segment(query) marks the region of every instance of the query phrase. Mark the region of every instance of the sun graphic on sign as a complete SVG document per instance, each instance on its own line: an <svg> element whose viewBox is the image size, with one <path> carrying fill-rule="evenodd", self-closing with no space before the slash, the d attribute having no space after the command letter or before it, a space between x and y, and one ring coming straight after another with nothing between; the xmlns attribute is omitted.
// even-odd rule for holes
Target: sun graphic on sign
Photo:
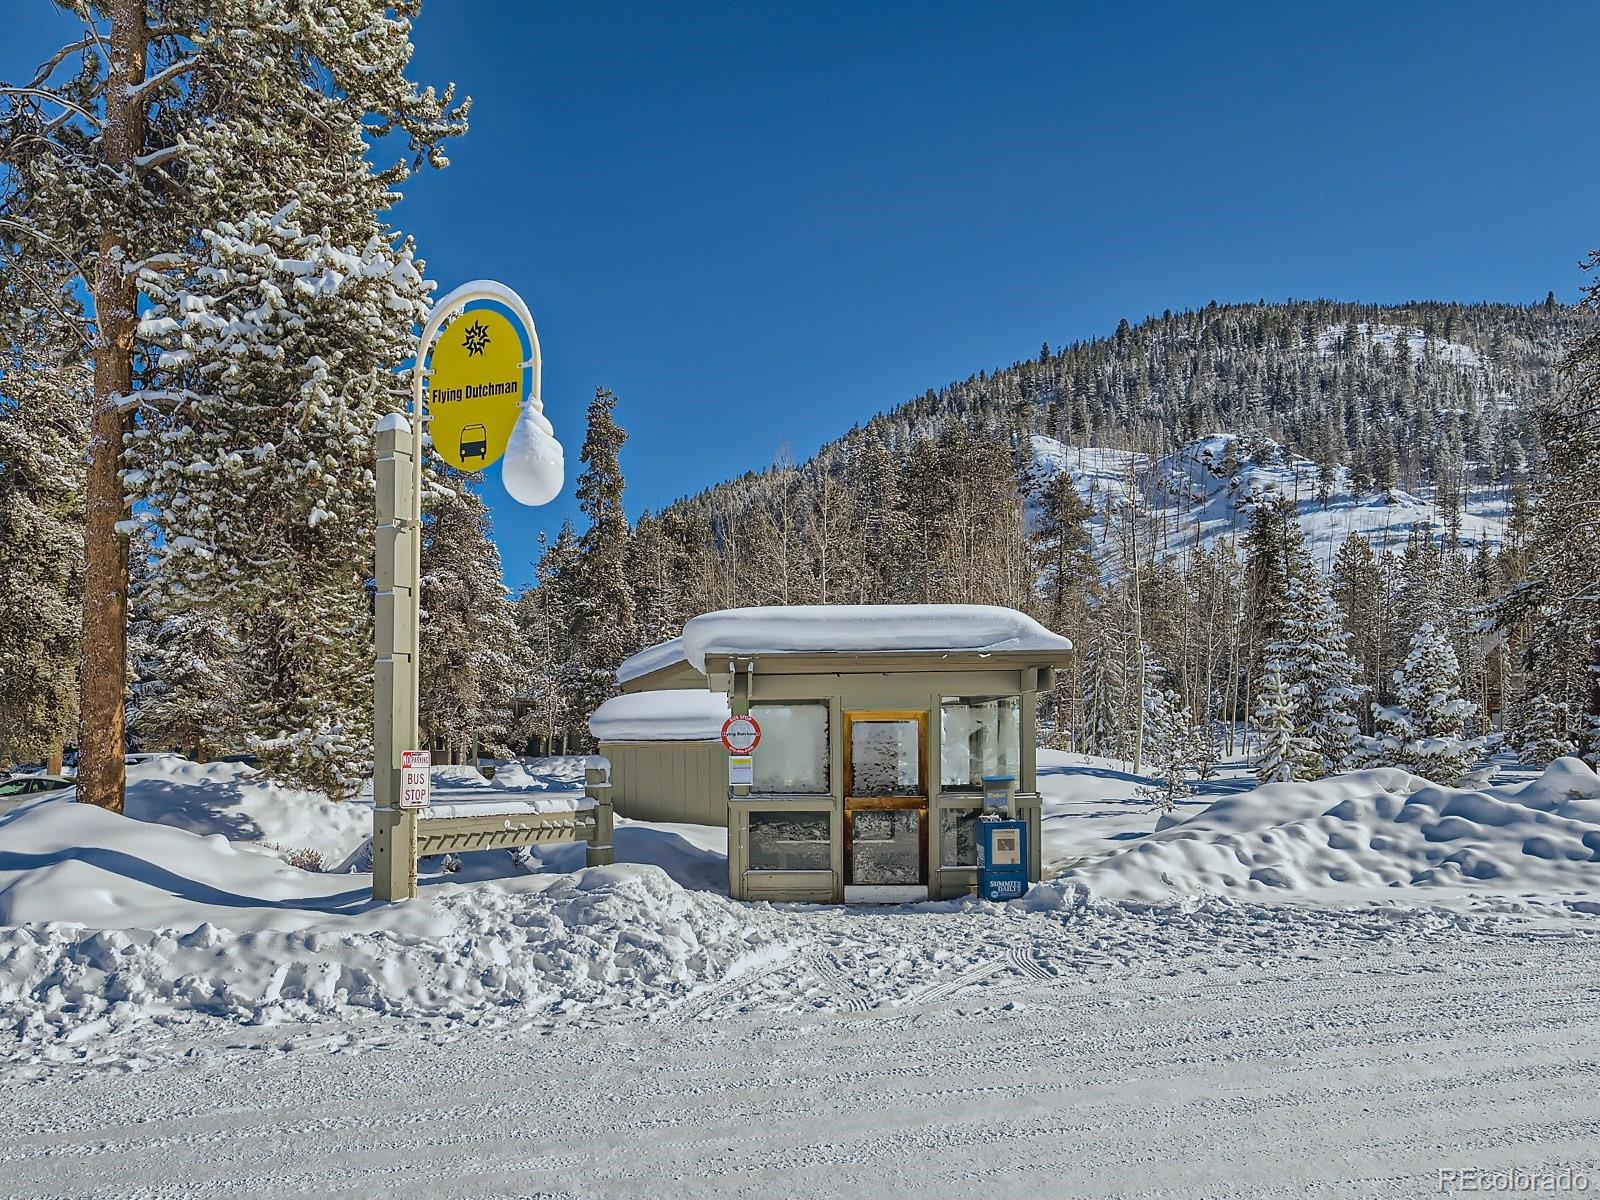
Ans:
<svg viewBox="0 0 1600 1200"><path fill-rule="evenodd" d="M464 339L462 344L470 357L482 356L489 343L489 331L482 323L476 321L466 329Z"/></svg>

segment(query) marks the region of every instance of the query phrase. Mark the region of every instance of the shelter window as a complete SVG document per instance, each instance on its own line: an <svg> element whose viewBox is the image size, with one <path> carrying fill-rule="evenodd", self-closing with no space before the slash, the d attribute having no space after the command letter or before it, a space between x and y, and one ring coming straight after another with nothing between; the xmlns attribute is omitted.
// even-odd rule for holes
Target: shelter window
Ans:
<svg viewBox="0 0 1600 1200"><path fill-rule="evenodd" d="M748 867L752 870L789 870L826 871L831 869L831 813L824 811L753 811L748 814Z"/></svg>
<svg viewBox="0 0 1600 1200"><path fill-rule="evenodd" d="M912 796L922 793L921 742L925 722L916 714L909 717L884 714L851 718L848 723L850 775L849 794L858 797Z"/></svg>
<svg viewBox="0 0 1600 1200"><path fill-rule="evenodd" d="M944 698L941 707L941 786L953 790L980 789L985 775L1017 775L1020 767L1020 698L1016 696Z"/></svg>
<svg viewBox="0 0 1600 1200"><path fill-rule="evenodd" d="M976 847L977 843L977 826L982 810L978 808L962 809L947 807L941 810L940 865L944 867L975 867L977 863Z"/></svg>
<svg viewBox="0 0 1600 1200"><path fill-rule="evenodd" d="M753 755L753 791L765 794L828 794L830 789L829 778L828 705L822 701L778 704L752 704L750 711L763 730L761 740Z"/></svg>

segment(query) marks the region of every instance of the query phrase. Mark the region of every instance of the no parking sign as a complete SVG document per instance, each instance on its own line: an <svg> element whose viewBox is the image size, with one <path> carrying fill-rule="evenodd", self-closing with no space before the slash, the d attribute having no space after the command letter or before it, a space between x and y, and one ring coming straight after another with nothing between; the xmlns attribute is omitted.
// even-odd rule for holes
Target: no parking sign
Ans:
<svg viewBox="0 0 1600 1200"><path fill-rule="evenodd" d="M723 724L721 730L721 741L730 754L740 756L750 755L759 744L761 737L761 729L759 724L753 717L742 714L729 717Z"/></svg>

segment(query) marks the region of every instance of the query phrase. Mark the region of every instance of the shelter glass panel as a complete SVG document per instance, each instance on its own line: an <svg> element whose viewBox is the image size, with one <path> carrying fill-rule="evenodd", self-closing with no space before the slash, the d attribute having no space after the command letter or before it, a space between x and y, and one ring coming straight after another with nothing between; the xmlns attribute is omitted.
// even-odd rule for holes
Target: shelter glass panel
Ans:
<svg viewBox="0 0 1600 1200"><path fill-rule="evenodd" d="M750 712L762 728L761 741L754 753L753 790L759 793L788 794L825 794L829 792L828 705L819 701L781 704L753 704Z"/></svg>
<svg viewBox="0 0 1600 1200"><path fill-rule="evenodd" d="M831 813L823 811L785 812L755 811L748 814L748 868L754 870L831 870Z"/></svg>
<svg viewBox="0 0 1600 1200"><path fill-rule="evenodd" d="M984 775L1017 775L1020 768L1021 731L1020 698L1016 696L945 698L941 706L941 786L947 789L981 789Z"/></svg>
<svg viewBox="0 0 1600 1200"><path fill-rule="evenodd" d="M852 877L855 884L886 885L915 885L922 881L921 859L920 808L862 810L852 813Z"/></svg>
<svg viewBox="0 0 1600 1200"><path fill-rule="evenodd" d="M946 867L975 867L977 863L977 829L981 808L961 809L943 808L941 818L940 865Z"/></svg>
<svg viewBox="0 0 1600 1200"><path fill-rule="evenodd" d="M921 790L919 763L920 756L919 723L915 720L858 720L850 721L851 777L849 795L859 797L901 796L919 794Z"/></svg>

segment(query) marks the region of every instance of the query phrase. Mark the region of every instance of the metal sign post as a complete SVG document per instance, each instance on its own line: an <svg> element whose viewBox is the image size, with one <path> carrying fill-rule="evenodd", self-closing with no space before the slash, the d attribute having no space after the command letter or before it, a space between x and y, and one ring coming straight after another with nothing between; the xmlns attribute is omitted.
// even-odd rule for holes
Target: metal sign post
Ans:
<svg viewBox="0 0 1600 1200"><path fill-rule="evenodd" d="M402 777L401 790L397 807L407 810L420 810L428 808L431 803L431 752L423 750L408 750L402 752Z"/></svg>
<svg viewBox="0 0 1600 1200"><path fill-rule="evenodd" d="M427 805L429 752L418 749L422 741L418 720L423 453L425 434L424 381L430 377L430 351L449 318L464 313L434 355L439 393L431 407L439 422L435 449L444 460L469 471L487 468L503 456L520 412L542 413L542 355L531 312L516 293L498 281L478 280L454 289L433 308L422 328L412 372L412 396L409 420L397 413L382 418L377 427L377 533L375 550L373 894L388 902L417 896L417 811ZM522 358L522 339L509 318L493 309L463 310L475 302L492 302L511 312L527 335L528 357Z"/></svg>

